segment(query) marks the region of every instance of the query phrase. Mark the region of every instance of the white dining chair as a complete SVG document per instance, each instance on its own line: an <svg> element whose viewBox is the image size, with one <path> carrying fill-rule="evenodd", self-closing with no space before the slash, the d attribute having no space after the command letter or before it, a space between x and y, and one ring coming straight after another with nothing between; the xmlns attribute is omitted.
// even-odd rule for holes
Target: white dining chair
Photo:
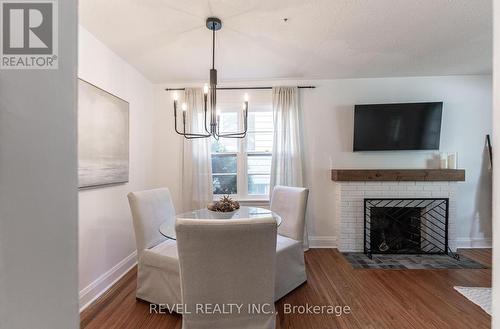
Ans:
<svg viewBox="0 0 500 329"><path fill-rule="evenodd" d="M270 210L281 216L282 221L278 229L277 243L275 296L276 300L281 298L302 284L307 281L304 258L303 243L305 224L305 214L309 190L307 188L276 186L273 190L270 205Z"/></svg>
<svg viewBox="0 0 500 329"><path fill-rule="evenodd" d="M176 242L163 236L159 231L159 226L167 221L171 221L175 226L175 211L168 188L155 189L129 193L128 198L132 214L136 240L138 261L137 286L136 297L154 304L181 304L181 299L178 255Z"/></svg>
<svg viewBox="0 0 500 329"><path fill-rule="evenodd" d="M183 314L182 329L255 329L275 329L274 286L277 229L276 221L272 218L250 219L237 219L228 221L183 219L178 218L176 222L176 232L179 255L183 304L188 311ZM213 314L196 311L197 305L243 305L240 310L233 308L229 314Z"/></svg>

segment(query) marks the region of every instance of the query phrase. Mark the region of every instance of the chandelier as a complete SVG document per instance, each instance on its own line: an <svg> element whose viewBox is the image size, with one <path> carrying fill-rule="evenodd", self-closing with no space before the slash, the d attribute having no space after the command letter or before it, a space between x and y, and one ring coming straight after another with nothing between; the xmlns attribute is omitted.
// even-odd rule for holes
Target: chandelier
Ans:
<svg viewBox="0 0 500 329"><path fill-rule="evenodd" d="M213 137L217 140L220 138L245 138L247 131L248 103L248 96L246 93L242 107L244 122L244 127L242 132L220 132L220 115L217 110L217 71L215 68L215 37L216 31L220 30L222 26L222 23L220 19L215 17L209 17L206 21L207 28L212 31L212 67L210 70L210 87L206 83L203 88L204 106L204 120L203 127L204 131L198 133L186 132L186 120L188 107L186 103L181 104L182 114L182 131L179 131L177 124L177 115L178 97L177 93L174 93L174 114L175 130L178 134L183 136L187 139L206 138ZM208 102L208 97L210 97L210 102Z"/></svg>

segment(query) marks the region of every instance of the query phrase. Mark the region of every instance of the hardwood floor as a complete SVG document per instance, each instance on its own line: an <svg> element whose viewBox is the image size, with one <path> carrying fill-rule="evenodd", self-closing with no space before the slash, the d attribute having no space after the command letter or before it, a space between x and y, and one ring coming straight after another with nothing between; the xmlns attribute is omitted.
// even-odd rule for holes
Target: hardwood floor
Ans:
<svg viewBox="0 0 500 329"><path fill-rule="evenodd" d="M277 320L277 329L379 328L413 328L490 328L491 317L482 310L454 290L453 285L491 287L491 269L429 270L377 270L353 269L336 249L312 249L306 253L306 262L308 277L308 282L277 302L276 307L279 313ZM135 299L136 271L134 268L104 295L81 313L81 328L89 329L128 328L181 328L181 317L177 315L167 315L149 314L149 304ZM348 305L352 313L345 315L284 314L286 305ZM460 250L464 255L491 267L491 249Z"/></svg>

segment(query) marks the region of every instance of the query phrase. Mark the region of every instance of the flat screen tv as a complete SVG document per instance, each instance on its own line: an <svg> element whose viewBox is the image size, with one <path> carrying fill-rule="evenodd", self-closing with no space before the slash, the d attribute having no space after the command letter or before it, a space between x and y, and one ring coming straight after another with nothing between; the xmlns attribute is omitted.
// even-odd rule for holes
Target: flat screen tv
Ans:
<svg viewBox="0 0 500 329"><path fill-rule="evenodd" d="M353 151L359 151L413 150L439 150L442 113L442 102L430 102L428 103L402 103L384 104L356 105L354 111L354 136Z"/></svg>

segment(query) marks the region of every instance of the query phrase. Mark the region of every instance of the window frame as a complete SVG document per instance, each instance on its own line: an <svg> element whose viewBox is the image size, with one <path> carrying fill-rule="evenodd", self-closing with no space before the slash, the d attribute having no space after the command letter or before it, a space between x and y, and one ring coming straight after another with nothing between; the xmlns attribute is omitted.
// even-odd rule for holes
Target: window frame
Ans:
<svg viewBox="0 0 500 329"><path fill-rule="evenodd" d="M211 152L211 162L212 160L212 156L236 155L237 173L236 171L237 179L237 194L231 194L230 197L239 201L263 201L268 202L270 199L270 194L249 195L248 190L249 179L248 168L248 155L260 155L272 157L273 151L247 151L247 143L248 133L269 133L274 134L274 128L273 130L259 131L255 131L247 130L247 137L241 139L237 139L237 152ZM271 104L270 103L265 106L257 106L253 111L250 107L249 115L252 112L272 112ZM237 122L238 129L243 130L243 116L241 111L238 111ZM213 199L218 200L223 194L215 194L214 192ZM234 112L232 111L222 111L225 112ZM214 175L213 170L211 175ZM235 175L231 173L230 175Z"/></svg>

